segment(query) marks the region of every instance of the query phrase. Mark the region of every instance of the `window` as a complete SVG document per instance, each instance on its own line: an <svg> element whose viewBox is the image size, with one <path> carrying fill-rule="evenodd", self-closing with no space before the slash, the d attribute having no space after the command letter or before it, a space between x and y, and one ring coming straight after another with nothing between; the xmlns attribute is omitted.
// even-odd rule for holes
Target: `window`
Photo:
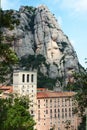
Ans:
<svg viewBox="0 0 87 130"><path fill-rule="evenodd" d="M27 74L27 82L29 82L29 74Z"/></svg>
<svg viewBox="0 0 87 130"><path fill-rule="evenodd" d="M64 118L64 113L62 113L62 118Z"/></svg>
<svg viewBox="0 0 87 130"><path fill-rule="evenodd" d="M56 113L56 109L54 109L54 113Z"/></svg>
<svg viewBox="0 0 87 130"><path fill-rule="evenodd" d="M40 105L38 105L38 108L40 108Z"/></svg>
<svg viewBox="0 0 87 130"><path fill-rule="evenodd" d="M56 118L56 114L54 114L55 119Z"/></svg>
<svg viewBox="0 0 87 130"><path fill-rule="evenodd" d="M67 117L67 113L65 113L65 117Z"/></svg>
<svg viewBox="0 0 87 130"><path fill-rule="evenodd" d="M48 110L46 110L46 114L48 114Z"/></svg>
<svg viewBox="0 0 87 130"><path fill-rule="evenodd" d="M50 107L52 107L52 99L50 99Z"/></svg>
<svg viewBox="0 0 87 130"><path fill-rule="evenodd" d="M40 109L38 112L38 122L40 119Z"/></svg>
<svg viewBox="0 0 87 130"><path fill-rule="evenodd" d="M69 117L71 117L71 108L69 108Z"/></svg>
<svg viewBox="0 0 87 130"><path fill-rule="evenodd" d="M60 113L58 113L58 118L60 118Z"/></svg>
<svg viewBox="0 0 87 130"><path fill-rule="evenodd" d="M67 106L67 99L65 99L65 106Z"/></svg>
<svg viewBox="0 0 87 130"><path fill-rule="evenodd" d="M67 108L65 108L65 117L67 117Z"/></svg>
<svg viewBox="0 0 87 130"><path fill-rule="evenodd" d="M52 99L50 99L50 103L52 103Z"/></svg>
<svg viewBox="0 0 87 130"><path fill-rule="evenodd" d="M62 112L64 112L64 109L62 109Z"/></svg>
<svg viewBox="0 0 87 130"><path fill-rule="evenodd" d="M65 112L67 112L67 108L65 108Z"/></svg>
<svg viewBox="0 0 87 130"><path fill-rule="evenodd" d="M30 106L33 107L33 105Z"/></svg>
<svg viewBox="0 0 87 130"><path fill-rule="evenodd" d="M62 118L64 118L64 109L62 109Z"/></svg>
<svg viewBox="0 0 87 130"><path fill-rule="evenodd" d="M60 109L58 109L58 118L60 118Z"/></svg>
<svg viewBox="0 0 87 130"><path fill-rule="evenodd" d="M71 108L69 108L69 112L71 112Z"/></svg>
<svg viewBox="0 0 87 130"><path fill-rule="evenodd" d="M60 109L58 109L58 113L60 113Z"/></svg>
<svg viewBox="0 0 87 130"><path fill-rule="evenodd" d="M31 82L35 81L34 80L34 75L32 73L31 78Z"/></svg>
<svg viewBox="0 0 87 130"><path fill-rule="evenodd" d="M46 100L46 108L48 108L48 100Z"/></svg>
<svg viewBox="0 0 87 130"><path fill-rule="evenodd" d="M52 109L50 109L50 113L52 113Z"/></svg>
<svg viewBox="0 0 87 130"><path fill-rule="evenodd" d="M22 77L22 82L25 82L25 74L23 74Z"/></svg>
<svg viewBox="0 0 87 130"><path fill-rule="evenodd" d="M33 110L31 110L31 114L33 114Z"/></svg>

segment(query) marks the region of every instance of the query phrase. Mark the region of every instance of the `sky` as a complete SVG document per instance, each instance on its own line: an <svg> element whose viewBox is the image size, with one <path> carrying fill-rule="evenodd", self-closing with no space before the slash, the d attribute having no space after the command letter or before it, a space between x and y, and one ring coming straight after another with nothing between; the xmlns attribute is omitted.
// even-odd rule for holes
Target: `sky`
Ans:
<svg viewBox="0 0 87 130"><path fill-rule="evenodd" d="M26 5L31 6L38 7L38 6L43 4L47 6L52 13L53 13L58 21L59 25L60 23L61 28L65 34L69 37L69 39L75 50L77 54L79 61L82 66L86 68L87 66L87 64L85 64L85 58L87 58L87 0L1 0L1 6L3 10L12 9L19 10L20 6Z"/></svg>

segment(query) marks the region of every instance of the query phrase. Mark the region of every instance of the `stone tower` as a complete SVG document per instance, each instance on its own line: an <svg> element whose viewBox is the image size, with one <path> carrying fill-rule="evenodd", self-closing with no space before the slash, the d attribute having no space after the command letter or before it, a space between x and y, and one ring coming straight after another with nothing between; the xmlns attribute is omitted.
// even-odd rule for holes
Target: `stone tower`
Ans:
<svg viewBox="0 0 87 130"><path fill-rule="evenodd" d="M36 105L37 91L37 72L22 71L18 70L19 71L14 71L13 76L13 92L19 96L25 96L29 97L30 103L29 102L30 106L29 110L31 115L35 117L36 117L35 112L36 114L35 110L36 112Z"/></svg>

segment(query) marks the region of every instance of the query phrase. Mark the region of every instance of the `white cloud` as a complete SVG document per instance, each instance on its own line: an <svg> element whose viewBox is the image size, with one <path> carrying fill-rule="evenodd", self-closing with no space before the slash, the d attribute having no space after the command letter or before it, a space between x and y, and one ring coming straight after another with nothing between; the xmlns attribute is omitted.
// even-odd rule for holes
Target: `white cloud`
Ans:
<svg viewBox="0 0 87 130"><path fill-rule="evenodd" d="M62 0L61 2L62 8L71 9L76 12L81 13L86 13L87 11L87 0Z"/></svg>

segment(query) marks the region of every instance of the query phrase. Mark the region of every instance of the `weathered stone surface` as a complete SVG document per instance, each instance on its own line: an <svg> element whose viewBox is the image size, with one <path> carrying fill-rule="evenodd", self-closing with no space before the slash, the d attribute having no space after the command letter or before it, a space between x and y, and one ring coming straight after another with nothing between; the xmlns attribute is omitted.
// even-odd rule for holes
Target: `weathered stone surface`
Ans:
<svg viewBox="0 0 87 130"><path fill-rule="evenodd" d="M5 32L7 35L14 36L14 41L12 42L13 48L19 57L20 59L22 56L26 56L30 54L34 54L36 55L41 54L46 58L46 62L50 65L48 71L45 65L42 65L42 70L40 67L41 72L45 75L47 75L52 78L63 77L65 78L65 81L68 81L68 79L72 74L73 71L78 71L78 59L76 54L67 36L64 34L59 25L58 22L54 16L49 10L46 6L42 5L36 8L30 7L32 8L26 7L22 7L18 10L20 11L14 11L13 16L14 16L20 20L20 24L18 25L13 25L15 26L14 30L5 30Z"/></svg>

